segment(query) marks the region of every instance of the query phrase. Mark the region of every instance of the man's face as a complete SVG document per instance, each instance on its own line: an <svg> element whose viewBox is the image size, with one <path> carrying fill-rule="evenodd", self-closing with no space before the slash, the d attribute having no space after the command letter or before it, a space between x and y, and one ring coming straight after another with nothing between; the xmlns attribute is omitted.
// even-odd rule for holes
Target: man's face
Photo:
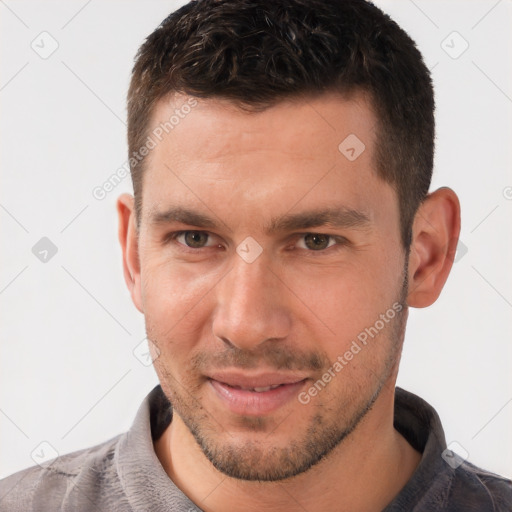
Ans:
<svg viewBox="0 0 512 512"><path fill-rule="evenodd" d="M235 478L272 480L289 477L307 470L341 441L377 405L380 389L392 389L405 326L406 308L399 314L397 304L405 300L404 266L405 256L400 240L398 204L395 190L376 175L373 157L376 119L362 95L349 101L331 94L306 101L285 102L260 113L241 112L225 101L200 101L152 150L146 162L139 243L141 273L140 302L145 316L147 335L161 352L154 364L163 389L175 408L175 421L184 421L213 465ZM152 129L167 121L187 98L179 97L156 106Z"/></svg>

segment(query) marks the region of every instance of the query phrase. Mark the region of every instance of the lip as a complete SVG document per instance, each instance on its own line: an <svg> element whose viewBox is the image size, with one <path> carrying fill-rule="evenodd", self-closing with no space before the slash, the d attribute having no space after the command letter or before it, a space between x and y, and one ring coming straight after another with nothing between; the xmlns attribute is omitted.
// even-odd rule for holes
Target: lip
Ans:
<svg viewBox="0 0 512 512"><path fill-rule="evenodd" d="M274 386L284 384L293 384L303 380L308 377L304 374L296 373L262 372L256 373L233 371L218 372L210 373L207 377L211 379L228 385L232 387L246 388L250 388Z"/></svg>
<svg viewBox="0 0 512 512"><path fill-rule="evenodd" d="M251 374L235 372L220 372L209 375L209 384L222 403L234 414L250 416L258 416L270 414L286 404L297 396L307 379L304 375L295 374L269 373ZM270 386L278 386L265 391L254 391L253 388L266 388Z"/></svg>

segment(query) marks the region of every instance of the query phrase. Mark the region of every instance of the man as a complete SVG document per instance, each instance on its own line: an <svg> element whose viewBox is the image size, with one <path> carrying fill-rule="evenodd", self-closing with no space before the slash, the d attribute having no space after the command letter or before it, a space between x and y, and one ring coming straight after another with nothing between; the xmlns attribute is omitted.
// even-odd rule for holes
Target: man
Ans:
<svg viewBox="0 0 512 512"><path fill-rule="evenodd" d="M0 510L186 510L429 511L506 511L512 507L512 482L472 466L447 449L440 421L434 410L420 398L395 387L409 307L428 307L438 298L451 269L461 226L458 198L448 187L428 193L433 163L434 101L429 73L411 39L379 9L362 0L251 0L207 0L189 3L168 17L139 49L128 96L128 137L134 196L122 195L117 202L125 278L135 305L144 314L148 338L160 384L145 399L130 431L103 444L12 475L0 484Z"/></svg>

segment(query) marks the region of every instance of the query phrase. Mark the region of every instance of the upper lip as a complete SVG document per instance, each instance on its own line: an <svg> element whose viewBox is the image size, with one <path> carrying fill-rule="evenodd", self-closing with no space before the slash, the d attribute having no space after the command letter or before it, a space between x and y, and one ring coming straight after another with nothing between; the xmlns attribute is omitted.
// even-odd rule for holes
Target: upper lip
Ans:
<svg viewBox="0 0 512 512"><path fill-rule="evenodd" d="M224 371L220 372L213 372L208 375L209 378L233 387L247 388L248 389L280 385L285 384L295 384L308 378L304 375L296 373L282 373L272 372L252 374L245 372L242 373L238 371Z"/></svg>

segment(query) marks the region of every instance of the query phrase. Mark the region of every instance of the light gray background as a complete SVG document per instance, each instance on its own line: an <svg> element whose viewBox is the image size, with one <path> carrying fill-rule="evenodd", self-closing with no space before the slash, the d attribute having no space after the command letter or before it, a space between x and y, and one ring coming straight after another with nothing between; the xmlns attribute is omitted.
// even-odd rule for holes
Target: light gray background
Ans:
<svg viewBox="0 0 512 512"><path fill-rule="evenodd" d="M121 253L117 240L116 196L132 189L129 177L101 202L91 192L126 162L125 99L133 58L140 43L178 3L161 1L26 1L0 0L1 68L0 76L2 181L0 203L2 261L0 271L1 345L0 374L0 477L34 464L36 460L97 444L129 428L141 400L158 381L151 366L144 366L132 352L145 337L143 318L131 302L122 277ZM438 137L433 188L447 184L459 194L463 212L462 249L441 298L428 310L411 310L399 382L401 386L420 395L436 407L444 423L448 443L456 441L474 463L512 478L512 335L512 196L511 149L512 133L511 0L470 1L390 0L376 2L402 25L417 42L434 77L437 95ZM58 247L58 253L43 264L31 250L42 237L47 237ZM45 60L30 45L42 52L50 50L54 39L60 46Z"/></svg>

